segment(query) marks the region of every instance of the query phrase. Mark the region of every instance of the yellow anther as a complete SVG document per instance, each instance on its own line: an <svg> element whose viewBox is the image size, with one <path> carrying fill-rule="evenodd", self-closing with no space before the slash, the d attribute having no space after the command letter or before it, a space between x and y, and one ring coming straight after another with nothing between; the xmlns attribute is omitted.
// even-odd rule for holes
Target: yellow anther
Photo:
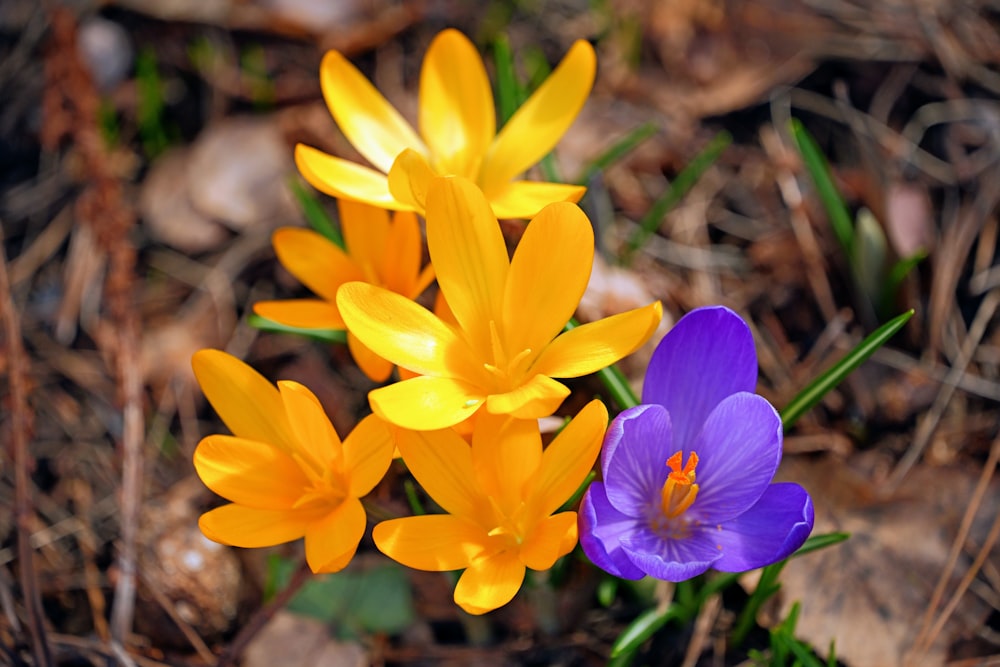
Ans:
<svg viewBox="0 0 1000 667"><path fill-rule="evenodd" d="M687 463L682 467L683 452L678 451L667 460L667 465L671 470L662 488L661 495L661 505L663 514L668 518L675 518L681 516L694 502L698 493L699 485L695 483L695 469L699 459L695 452L690 453Z"/></svg>

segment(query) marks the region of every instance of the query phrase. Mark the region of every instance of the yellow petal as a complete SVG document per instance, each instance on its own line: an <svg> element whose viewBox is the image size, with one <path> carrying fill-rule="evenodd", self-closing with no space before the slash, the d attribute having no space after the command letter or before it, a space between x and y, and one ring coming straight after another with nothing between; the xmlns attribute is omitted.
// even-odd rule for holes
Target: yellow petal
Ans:
<svg viewBox="0 0 1000 667"><path fill-rule="evenodd" d="M309 525L305 534L305 546L307 562L313 573L327 573L341 571L353 557L364 534L366 526L366 515L362 504L355 498L346 498L335 511Z"/></svg>
<svg viewBox="0 0 1000 667"><path fill-rule="evenodd" d="M491 356L490 323L500 321L504 288L509 268L509 261L502 233L485 197L477 186L464 178L434 179L428 193L426 223L429 252L441 289L450 308L474 349L483 357Z"/></svg>
<svg viewBox="0 0 1000 667"><path fill-rule="evenodd" d="M587 189L582 186L530 181L512 181L495 192L490 192L490 201L494 213L498 219L533 218L547 205L557 202L577 203Z"/></svg>
<svg viewBox="0 0 1000 667"><path fill-rule="evenodd" d="M249 548L272 546L292 541L304 536L310 522L316 519L315 514L299 510L285 510L252 508L234 504L227 504L201 515L198 524L203 534L212 541L233 546Z"/></svg>
<svg viewBox="0 0 1000 667"><path fill-rule="evenodd" d="M542 444L537 420L525 420L479 412L476 417L472 438L472 455L475 474L483 493L494 501L505 515L512 516L526 497L526 482L533 477L542 458Z"/></svg>
<svg viewBox="0 0 1000 667"><path fill-rule="evenodd" d="M495 110L493 97L486 71L481 58L474 45L460 31L449 29L438 34L428 48L421 71L419 94L419 128L439 171L444 174L460 175L473 180L477 177L482 159L495 134Z"/></svg>
<svg viewBox="0 0 1000 667"><path fill-rule="evenodd" d="M315 299L291 299L283 300L258 302L253 305L253 309L256 314L267 319L289 326L310 329L327 329L344 330L346 326L337 310L334 302Z"/></svg>
<svg viewBox="0 0 1000 667"><path fill-rule="evenodd" d="M331 196L356 200L393 210L413 210L413 207L396 200L389 191L388 181L386 175L368 167L326 154L314 148L299 144L295 148L295 161L300 173L313 187Z"/></svg>
<svg viewBox="0 0 1000 667"><path fill-rule="evenodd" d="M192 367L204 394L231 432L238 437L276 445L290 453L295 450L295 439L285 417L283 404L276 388L262 376L246 364L233 356L218 350L204 349L195 353L192 358Z"/></svg>
<svg viewBox="0 0 1000 667"><path fill-rule="evenodd" d="M450 377L477 376L482 372L464 341L447 325L426 309L407 298L385 289L359 282L343 285L337 294L337 306L349 329L364 345L383 358L420 374Z"/></svg>
<svg viewBox="0 0 1000 667"><path fill-rule="evenodd" d="M351 259L358 266L356 276L352 279L379 284L385 267L385 255L390 225L389 213L386 209L361 202L347 199L337 199L340 226L346 247ZM341 281L337 287L345 281Z"/></svg>
<svg viewBox="0 0 1000 667"><path fill-rule="evenodd" d="M212 435L202 439L195 451L193 459L196 472L206 486L219 495L234 503L262 509L291 509L309 484L308 480L299 466L288 454L269 444L223 435Z"/></svg>
<svg viewBox="0 0 1000 667"><path fill-rule="evenodd" d="M461 575L454 594L454 601L469 614L478 615L491 611L504 605L513 599L523 583L525 567L519 560L516 552L502 551L476 561Z"/></svg>
<svg viewBox="0 0 1000 667"><path fill-rule="evenodd" d="M388 289L412 299L419 295L429 283L428 279L421 275L422 251L423 241L417 217L413 212L397 212L393 217L393 221L388 233L387 241L381 250L384 263L382 274L382 284ZM427 282L418 288L418 283L426 278Z"/></svg>
<svg viewBox="0 0 1000 667"><path fill-rule="evenodd" d="M504 295L503 322L508 351L531 350L539 352L559 334L576 309L588 283L593 262L594 240L591 224L582 211L574 204L558 203L547 207L528 224L513 257Z"/></svg>
<svg viewBox="0 0 1000 667"><path fill-rule="evenodd" d="M308 388L294 381L279 381L278 385L288 419L297 437L300 456L304 457L304 464L310 466L315 478L322 478L326 469L341 460L341 441L318 399Z"/></svg>
<svg viewBox="0 0 1000 667"><path fill-rule="evenodd" d="M564 512L546 518L539 522L535 529L521 545L520 554L520 560L526 566L535 570L546 570L552 567L558 558L571 552L576 544L578 538L577 527L577 512Z"/></svg>
<svg viewBox="0 0 1000 667"><path fill-rule="evenodd" d="M466 568L472 561L481 557L488 547L489 538L483 528L465 519L449 515L425 515L384 521L376 525L373 531L373 538L380 551L405 566L424 571L448 571Z"/></svg>
<svg viewBox="0 0 1000 667"><path fill-rule="evenodd" d="M449 514L478 523L487 516L487 503L476 483L470 446L459 436L451 430L444 429L435 431L418 431L402 430L398 432L397 446L407 466L414 477L435 502Z"/></svg>
<svg viewBox="0 0 1000 667"><path fill-rule="evenodd" d="M576 377L592 373L611 364L632 353L648 340L656 329L662 316L662 307L659 301L655 303L583 325L560 335L545 349L532 367L532 371L555 377Z"/></svg>
<svg viewBox="0 0 1000 667"><path fill-rule="evenodd" d="M323 58L320 69L320 80L323 94L330 112L347 139L371 164L384 173L388 171L395 157L406 148L412 148L426 154L426 149L412 127L372 84L347 60L338 51L329 51Z"/></svg>
<svg viewBox="0 0 1000 667"><path fill-rule="evenodd" d="M374 412L387 421L402 428L420 430L432 430L452 427L468 418L477 411L485 399L481 388L459 379L428 376L419 376L373 390L369 394L369 402Z"/></svg>
<svg viewBox="0 0 1000 667"><path fill-rule="evenodd" d="M365 346L358 339L355 335L348 332L347 337L347 344L353 358L362 372L374 382L379 383L385 382L391 374L394 367L393 363L384 359Z"/></svg>
<svg viewBox="0 0 1000 667"><path fill-rule="evenodd" d="M330 302L334 301L338 287L345 282L365 279L362 271L346 253L330 241L315 231L308 229L286 227L278 230L272 235L272 242L278 259L287 270L317 295Z"/></svg>
<svg viewBox="0 0 1000 667"><path fill-rule="evenodd" d="M427 193L430 183L436 176L431 166L424 157L415 151L407 149L399 154L389 170L387 178L389 191L394 198L411 209L423 213L426 207L426 201Z"/></svg>
<svg viewBox="0 0 1000 667"><path fill-rule="evenodd" d="M600 400L594 400L587 404L545 449L535 476L527 485L531 493L528 503L532 514L538 516L548 516L568 500L584 481L593 467L599 453L608 421L608 411Z"/></svg>
<svg viewBox="0 0 1000 667"><path fill-rule="evenodd" d="M349 479L348 495L359 498L367 494L381 481L389 467L395 447L395 443L390 426L376 415L369 415L359 422L343 442L343 463L345 472Z"/></svg>
<svg viewBox="0 0 1000 667"><path fill-rule="evenodd" d="M487 397L487 410L493 414L507 414L522 419L537 419L552 415L570 392L567 387L547 376L538 374L512 391L502 394L492 394Z"/></svg>
<svg viewBox="0 0 1000 667"><path fill-rule="evenodd" d="M501 130L488 153L483 169L481 184L485 192L491 192L525 171L550 152L573 122L583 105L592 87L596 68L596 58L592 47L584 41L577 41L556 69L515 113Z"/></svg>

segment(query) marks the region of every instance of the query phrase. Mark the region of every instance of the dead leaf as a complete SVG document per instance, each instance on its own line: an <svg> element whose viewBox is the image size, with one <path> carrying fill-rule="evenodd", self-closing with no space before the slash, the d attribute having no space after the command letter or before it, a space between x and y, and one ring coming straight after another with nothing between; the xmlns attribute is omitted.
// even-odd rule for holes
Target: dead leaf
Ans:
<svg viewBox="0 0 1000 667"><path fill-rule="evenodd" d="M140 208L145 224L155 239L189 253L216 248L229 236L225 228L244 233L258 227L275 227L295 221L300 215L286 182L295 173L290 149L276 119L272 118L231 118L207 128L191 146L167 154L155 162L143 186L140 196Z"/></svg>
<svg viewBox="0 0 1000 667"><path fill-rule="evenodd" d="M277 612L272 619L247 647L244 653L243 667L272 667L279 664L285 667L363 667L371 663L363 647L355 642L342 642L330 638L328 626L320 621L299 616L283 610Z"/></svg>
<svg viewBox="0 0 1000 667"><path fill-rule="evenodd" d="M833 457L809 462L795 459L783 468L781 477L801 483L812 495L816 509L815 535L842 530L852 535L845 543L791 561L781 575L782 591L780 618L784 618L795 601L802 603L796 636L811 643L823 656L834 639L838 658L852 667L872 667L942 665L948 660L950 645L975 635L990 610L978 597L968 593L934 645L918 656L903 659L919 633L920 620L946 562L956 532L977 480L977 473L964 468L923 467L914 469L894 497L886 501L876 501L876 486L871 482L872 476L859 473ZM992 484L970 533L967 553L981 545L1000 506L1000 485ZM972 559L964 553L955 571L960 578ZM1000 564L999 553L991 556L992 563Z"/></svg>

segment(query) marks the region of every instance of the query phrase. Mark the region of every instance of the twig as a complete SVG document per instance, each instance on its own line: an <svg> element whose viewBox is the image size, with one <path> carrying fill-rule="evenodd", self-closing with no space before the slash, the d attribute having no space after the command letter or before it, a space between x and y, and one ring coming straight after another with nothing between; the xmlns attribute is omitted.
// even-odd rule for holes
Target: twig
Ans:
<svg viewBox="0 0 1000 667"><path fill-rule="evenodd" d="M994 290L987 294L981 303L960 351L959 357L945 379L944 384L931 407L922 417L918 425L911 444L895 468L882 488L887 497L894 493L911 468L919 459L930 440L954 393L958 380L965 372L1000 302L1000 290Z"/></svg>
<svg viewBox="0 0 1000 667"><path fill-rule="evenodd" d="M46 635L45 620L30 541L32 512L31 483L29 476L29 468L32 464L29 456L28 445L31 421L27 399L27 363L21 335L20 324L11 294L5 253L0 245L0 317L3 321L3 336L6 342L6 354L9 371L11 438L15 468L15 486L14 515L16 524L20 582L28 619L27 627L31 640L35 664L41 667L47 667L52 664L51 652Z"/></svg>
<svg viewBox="0 0 1000 667"><path fill-rule="evenodd" d="M42 140L51 148L70 136L83 159L89 184L76 203L76 215L94 230L99 246L107 255L109 268L105 289L113 335L106 341L119 385L123 420L120 450L122 460L121 505L121 532L117 564L119 575L115 587L111 618L112 646L125 646L132 626L136 588L137 537L142 490L144 417L142 412L143 386L139 360L138 325L132 298L136 252L128 240L128 233L135 223L135 214L125 202L121 184L110 167L106 148L98 129L99 99L91 77L79 60L68 55L77 52L76 20L69 10L59 8L52 10L52 47L47 60L48 87L44 105L49 114Z"/></svg>
<svg viewBox="0 0 1000 667"><path fill-rule="evenodd" d="M257 636L274 614L288 604L301 587L310 579L311 572L307 564L303 561L295 572L285 588L276 594L272 600L258 610L243 627L220 657L215 667L232 667L236 662L253 638Z"/></svg>
<svg viewBox="0 0 1000 667"><path fill-rule="evenodd" d="M981 505L1000 458L1000 437L994 442L978 483L972 495L949 554L947 562L942 571L923 618L920 630L914 643L913 651L918 652L930 647L936 636L928 632L933 615L941 601L945 589L960 555L975 517Z"/></svg>

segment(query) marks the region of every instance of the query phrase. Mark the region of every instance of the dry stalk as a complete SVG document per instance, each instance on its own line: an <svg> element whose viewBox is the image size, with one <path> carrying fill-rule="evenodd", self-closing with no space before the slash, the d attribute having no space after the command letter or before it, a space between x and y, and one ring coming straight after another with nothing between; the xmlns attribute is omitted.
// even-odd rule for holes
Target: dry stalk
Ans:
<svg viewBox="0 0 1000 667"><path fill-rule="evenodd" d="M117 563L118 574L111 614L112 646L126 647L133 620L136 583L137 537L142 490L144 417L142 412L143 388L139 359L138 324L133 305L135 251L128 239L128 233L135 223L134 211L126 202L119 180L110 166L106 147L98 129L99 99L89 73L73 54L77 53L76 19L67 9L57 8L51 12L52 43L46 63L47 83L45 109L48 114L43 140L49 148L54 148L66 138L71 138L83 161L88 182L76 205L76 216L94 229L100 249L108 256L109 269L104 291L113 335L105 341L99 340L112 364L123 408L123 427L120 443L122 478L120 494L121 512L121 532ZM115 655L124 663L123 648Z"/></svg>
<svg viewBox="0 0 1000 667"><path fill-rule="evenodd" d="M31 543L31 524L33 515L29 469L34 465L27 448L32 428L32 418L27 399L27 361L22 341L20 324L11 293L5 253L0 247L0 318L3 322L3 334L10 392L11 447L15 470L15 488L14 513L17 531L17 544L21 590L28 618L27 623L35 664L44 667L53 664L45 626L45 620Z"/></svg>

